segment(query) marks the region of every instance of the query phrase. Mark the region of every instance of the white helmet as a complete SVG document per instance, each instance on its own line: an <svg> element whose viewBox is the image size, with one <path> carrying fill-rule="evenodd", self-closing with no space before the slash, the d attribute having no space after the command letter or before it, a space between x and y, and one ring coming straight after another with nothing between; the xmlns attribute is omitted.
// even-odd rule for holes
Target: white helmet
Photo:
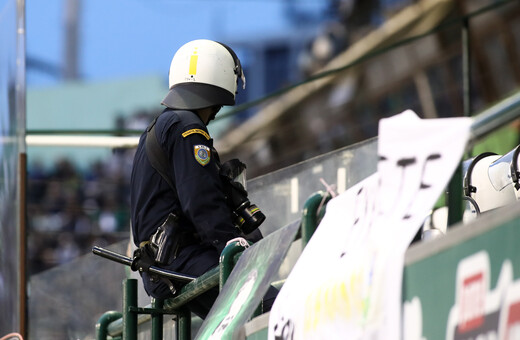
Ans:
<svg viewBox="0 0 520 340"><path fill-rule="evenodd" d="M221 43L209 40L199 39L184 44L175 54L171 62L169 74L169 92L163 100L161 104L174 109L199 109L213 106L234 105L237 91L238 78L240 77L245 89L245 78L240 61L232 49Z"/></svg>
<svg viewBox="0 0 520 340"><path fill-rule="evenodd" d="M464 179L464 195L474 200L476 207L481 213L490 210L510 204L516 201L516 198L510 177L509 170L510 163L507 157L487 152L479 155L471 160Z"/></svg>

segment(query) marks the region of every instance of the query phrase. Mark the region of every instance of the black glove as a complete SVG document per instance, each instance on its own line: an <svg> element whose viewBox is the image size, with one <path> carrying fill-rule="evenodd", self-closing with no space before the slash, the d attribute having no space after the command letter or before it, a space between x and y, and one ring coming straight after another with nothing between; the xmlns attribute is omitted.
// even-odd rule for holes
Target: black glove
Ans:
<svg viewBox="0 0 520 340"><path fill-rule="evenodd" d="M223 176L227 177L228 179L232 181L238 176L246 169L246 165L239 160L237 159L231 159L231 160L224 162L221 166L220 171L220 175Z"/></svg>

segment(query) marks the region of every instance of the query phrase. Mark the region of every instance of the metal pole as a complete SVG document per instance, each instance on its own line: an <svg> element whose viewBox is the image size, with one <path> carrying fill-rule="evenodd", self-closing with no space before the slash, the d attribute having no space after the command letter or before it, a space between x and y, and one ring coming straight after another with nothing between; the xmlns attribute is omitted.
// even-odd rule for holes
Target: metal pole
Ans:
<svg viewBox="0 0 520 340"><path fill-rule="evenodd" d="M463 99L463 104L464 116L470 117L472 113L471 100L471 84L470 41L469 20L467 17L463 19L462 32L462 53ZM448 207L448 227L453 225L462 221L463 215L462 190L463 179L462 168L462 164L459 164L448 185L448 195L447 199Z"/></svg>
<svg viewBox="0 0 520 340"><path fill-rule="evenodd" d="M15 98L16 122L13 123L16 128L17 145L20 156L18 166L19 175L18 178L19 182L17 196L19 200L19 208L18 208L20 228L16 233L17 240L20 248L18 256L19 274L18 280L19 280L18 304L19 332L25 339L29 336L27 296L27 284L26 261L27 248L26 215L26 147L25 141L26 127L26 5L25 0L16 0L16 66L15 89Z"/></svg>
<svg viewBox="0 0 520 340"><path fill-rule="evenodd" d="M471 94L471 84L472 80L471 73L471 62L470 39L469 22L469 18L465 17L463 21L462 32L462 61L463 83L463 105L464 115L468 117L472 115Z"/></svg>
<svg viewBox="0 0 520 340"><path fill-rule="evenodd" d="M64 21L65 35L64 64L64 78L68 80L74 80L78 78L78 69L79 31L79 27L81 11L81 5L80 0L65 0Z"/></svg>
<svg viewBox="0 0 520 340"><path fill-rule="evenodd" d="M479 114L475 116L471 128L471 132L472 134L470 142L475 143L480 140L495 130L519 118L520 118L520 92L517 92L512 95L502 100Z"/></svg>
<svg viewBox="0 0 520 340"><path fill-rule="evenodd" d="M19 298L20 328L20 334L26 338L28 337L27 326L27 318L28 314L27 307L27 272L26 268L27 258L27 231L26 227L27 217L26 211L27 203L26 205L27 177L27 155L24 153L20 153L18 165L19 169L19 237L19 288L20 294Z"/></svg>
<svg viewBox="0 0 520 340"><path fill-rule="evenodd" d="M181 308L178 313L177 316L176 322L177 334L177 340L190 340L191 338L191 312L186 308Z"/></svg>
<svg viewBox="0 0 520 340"><path fill-rule="evenodd" d="M123 340L137 340L137 312L132 311L132 307L135 311L137 308L137 279L125 279L123 282L123 337L122 335Z"/></svg>
<svg viewBox="0 0 520 340"><path fill-rule="evenodd" d="M157 313L152 313L151 317L152 327L152 340L162 340L163 336L163 314ZM152 301L152 308L158 309L162 309L164 304L164 300L158 299L153 298Z"/></svg>
<svg viewBox="0 0 520 340"><path fill-rule="evenodd" d="M453 225L462 221L463 214L463 210L462 197L463 193L462 191L463 183L462 164L460 163L454 173L452 177L448 186L448 199L447 203L448 207L448 227Z"/></svg>

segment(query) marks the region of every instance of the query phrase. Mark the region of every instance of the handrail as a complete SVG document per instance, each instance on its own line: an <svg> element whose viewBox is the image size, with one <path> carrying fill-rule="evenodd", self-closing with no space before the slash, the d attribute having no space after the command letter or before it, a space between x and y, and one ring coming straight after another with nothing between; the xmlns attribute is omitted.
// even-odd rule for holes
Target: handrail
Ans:
<svg viewBox="0 0 520 340"><path fill-rule="evenodd" d="M236 256L241 254L245 248L242 247L226 247L222 252L220 259L221 269L219 275L219 290L222 290L223 287L230 275L232 270L236 263Z"/></svg>
<svg viewBox="0 0 520 340"><path fill-rule="evenodd" d="M137 308L135 305L137 290L133 283L129 284L128 280L125 281L124 290L124 302L123 313L116 314L112 311L106 313L101 316L96 325L97 340L105 340L108 335L112 337L120 336L125 333L126 326L136 330L138 326L151 320L153 314L184 314L179 310L187 303L198 296L218 286L221 278L221 272L228 273L222 280L226 280L236 262L236 257L238 257L244 249L237 241L226 246L221 254L220 265L210 270L204 274L198 277L193 279L188 276L180 278L183 279L189 277L190 282L183 286L178 295L170 299L166 299L163 303L162 308L150 308L150 306L143 308ZM120 263L130 266L132 261L126 256L98 247L93 247L93 253ZM137 313L136 319L129 322L124 317L125 312L130 314ZM173 278L179 278L176 273L162 270L169 276L175 274ZM185 321L183 328L190 328L189 322ZM189 330L184 329L182 334L189 334ZM125 304L127 300L132 301L131 305Z"/></svg>
<svg viewBox="0 0 520 340"><path fill-rule="evenodd" d="M23 338L21 334L16 332L12 332L12 333L7 334L4 336L0 338L0 340L23 340Z"/></svg>
<svg viewBox="0 0 520 340"><path fill-rule="evenodd" d="M122 315L121 313L121 317L113 320L109 323L105 325L106 329L105 333L101 333L101 335L105 335L105 337L101 337L95 338L99 340L102 339L106 339L106 335L113 337L117 337L122 335L123 331L123 322ZM140 314L138 317L137 324L138 326L148 322L152 319L150 314ZM104 317L102 315L100 319Z"/></svg>
<svg viewBox="0 0 520 340"><path fill-rule="evenodd" d="M193 299L202 294L219 285L220 267L215 267L202 275L182 288L180 294L170 299L165 300L164 305L164 310L174 310L182 306Z"/></svg>
<svg viewBox="0 0 520 340"><path fill-rule="evenodd" d="M322 191L318 191L309 197L306 201L303 208L303 214L301 224L301 229L302 247L305 247L308 242L312 236L317 227L320 220L323 216L325 212L326 203L332 198L328 193Z"/></svg>
<svg viewBox="0 0 520 340"><path fill-rule="evenodd" d="M108 335L107 329L110 323L114 321L122 318L122 313L121 313L117 311L108 311L110 312L105 312L99 319L97 324L96 325L96 339L106 339Z"/></svg>
<svg viewBox="0 0 520 340"><path fill-rule="evenodd" d="M520 90L484 110L473 118L473 122L471 126L471 131L470 142L474 143L481 139L493 131L508 124L509 123L520 117Z"/></svg>

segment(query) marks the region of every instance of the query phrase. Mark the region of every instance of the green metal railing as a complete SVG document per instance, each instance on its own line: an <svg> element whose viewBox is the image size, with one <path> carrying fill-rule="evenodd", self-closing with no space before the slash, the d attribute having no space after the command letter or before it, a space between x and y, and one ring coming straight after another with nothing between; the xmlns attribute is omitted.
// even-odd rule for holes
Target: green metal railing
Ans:
<svg viewBox="0 0 520 340"><path fill-rule="evenodd" d="M137 306L137 279L124 279L123 284L123 313L112 311L107 312L100 317L96 326L96 340L108 340L108 336L125 340L136 340L138 333L138 325L152 321L152 339L162 339L162 333L163 329L162 316L166 314L176 315L177 340L191 339L191 313L184 307L188 302L211 289L224 285L238 258L244 248L236 242L225 247L220 257L220 265L185 285L176 297L164 301L152 299L151 307L141 308Z"/></svg>
<svg viewBox="0 0 520 340"><path fill-rule="evenodd" d="M163 329L162 315L176 315L177 340L184 340L191 339L191 313L185 306L191 300L215 287L222 289L244 249L236 242L225 247L220 258L220 265L185 285L177 296L163 301L152 299L151 307L137 307L137 279L124 279L123 284L123 303L122 312L108 311L100 317L96 326L96 340L105 340L110 337L125 340L136 340L138 333L138 326L148 322L152 322L151 335L153 340L162 339ZM326 203L331 199L330 194L320 191L310 196L305 203L301 220L301 232L303 245L307 243L312 236L325 212ZM254 314L259 315L261 311L258 311ZM124 264L122 261L117 261Z"/></svg>
<svg viewBox="0 0 520 340"><path fill-rule="evenodd" d="M301 222L301 229L302 247L305 247L308 242L309 241L324 215L326 210L326 205L332 197L330 194L322 191L318 191L309 197L305 203L303 209L303 214Z"/></svg>

